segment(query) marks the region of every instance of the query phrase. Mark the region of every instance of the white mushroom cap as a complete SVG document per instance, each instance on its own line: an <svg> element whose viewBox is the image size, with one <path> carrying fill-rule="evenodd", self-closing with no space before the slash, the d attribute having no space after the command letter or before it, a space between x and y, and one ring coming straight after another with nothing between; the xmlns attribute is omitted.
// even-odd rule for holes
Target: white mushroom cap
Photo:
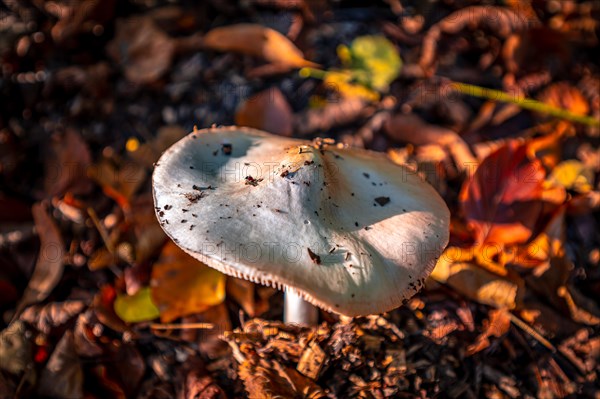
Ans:
<svg viewBox="0 0 600 399"><path fill-rule="evenodd" d="M195 131L172 146L160 157L153 174L153 191L157 216L165 232L186 252L223 273L279 288L285 287L297 291L308 301L327 310L351 316L380 313L397 307L419 290L448 242L450 212L440 196L412 170L392 163L383 154L318 142L290 139L247 128L224 127Z"/></svg>

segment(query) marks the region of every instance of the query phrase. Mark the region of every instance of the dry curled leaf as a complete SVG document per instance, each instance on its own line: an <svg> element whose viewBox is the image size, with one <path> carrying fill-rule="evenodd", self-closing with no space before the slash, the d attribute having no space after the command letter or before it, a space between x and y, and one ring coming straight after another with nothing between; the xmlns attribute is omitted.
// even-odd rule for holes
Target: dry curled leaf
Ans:
<svg viewBox="0 0 600 399"><path fill-rule="evenodd" d="M135 258L136 264L141 264L147 262L159 253L166 239L167 239L156 218L152 200L147 193L138 196L131 201L132 211L131 220L133 227L133 231L135 235Z"/></svg>
<svg viewBox="0 0 600 399"><path fill-rule="evenodd" d="M144 182L147 174L143 166L136 162L116 157L113 158L103 157L94 165L89 168L88 175L101 186L105 194L117 202L127 214L130 210L130 200Z"/></svg>
<svg viewBox="0 0 600 399"><path fill-rule="evenodd" d="M170 240L164 247L159 259L154 265L152 272L152 299L160 311L160 315L163 322L168 322L185 315L202 312L212 306L217 305L225 299L225 276L219 272L199 262L184 252Z"/></svg>
<svg viewBox="0 0 600 399"><path fill-rule="evenodd" d="M546 301L552 303L557 310L562 310L565 315L569 315L574 322L591 325L596 325L600 323L600 310L594 301L586 297L573 285L569 281L574 266L567 253L565 246L566 238L563 207L552 219L545 230L523 250L524 254L518 254L517 259L521 261L520 266L524 262L535 266L531 275L525 277L528 287Z"/></svg>
<svg viewBox="0 0 600 399"><path fill-rule="evenodd" d="M39 302L47 298L50 293L58 283L62 277L64 266L63 260L65 247L62 236L52 217L48 214L45 203L37 203L32 208L32 212L38 234L40 238L40 250L33 274L17 308L17 315L28 305Z"/></svg>
<svg viewBox="0 0 600 399"><path fill-rule="evenodd" d="M541 92L538 98L541 101L552 106L568 110L574 114L585 115L589 113L589 106L587 100L577 88L566 82L559 82L551 85Z"/></svg>
<svg viewBox="0 0 600 399"><path fill-rule="evenodd" d="M255 317L260 315L269 309L269 303L268 299L277 291L270 287L260 286L250 281L231 277L227 278L226 290L228 297L236 301L250 317Z"/></svg>
<svg viewBox="0 0 600 399"><path fill-rule="evenodd" d="M113 286L105 285L100 288L99 292L95 295L92 306L94 316L103 324L116 331L121 332L130 331L126 323L118 317L114 310L114 304L117 294ZM88 312L85 312L86 317L88 317Z"/></svg>
<svg viewBox="0 0 600 399"><path fill-rule="evenodd" d="M489 319L484 322L484 329L473 344L469 345L466 352L467 356L470 356L487 348L490 344L489 337L493 336L499 338L501 337L509 331L511 323L509 310L503 309L494 309L489 311Z"/></svg>
<svg viewBox="0 0 600 399"><path fill-rule="evenodd" d="M286 66L290 68L313 67L317 67L318 65L304 59L302 52L286 37L280 33L272 29L256 24L236 24L217 28L211 30L204 36L203 41L204 46L210 49L225 52L235 52L263 59L270 63Z"/></svg>
<svg viewBox="0 0 600 399"><path fill-rule="evenodd" d="M13 374L19 374L26 370L31 361L32 344L26 336L26 326L21 320L16 320L11 323L4 330L0 331L0 370L6 371Z"/></svg>
<svg viewBox="0 0 600 399"><path fill-rule="evenodd" d="M113 18L116 2L115 0L109 0L101 2L97 0L63 1L49 1L42 3L46 11L58 18L57 23L52 27L51 31L52 39L57 43L61 43L83 31L87 31L92 30L94 26L108 22Z"/></svg>
<svg viewBox="0 0 600 399"><path fill-rule="evenodd" d="M225 399L226 396L222 389L216 384L207 371L199 357L191 357L183 364L180 370L182 382L180 385L178 392L177 399Z"/></svg>
<svg viewBox="0 0 600 399"><path fill-rule="evenodd" d="M517 277L500 277L472 263L462 262L453 262L452 258L443 254L431 275L431 278L438 282L447 284L461 294L477 302L497 308L501 308L514 309L521 303L524 292L524 281Z"/></svg>
<svg viewBox="0 0 600 399"><path fill-rule="evenodd" d="M323 108L308 109L296 115L294 119L294 132L300 136L305 136L317 132L325 132L335 127L342 126L353 122L361 118L368 117L374 113L374 109L367 107L367 103L364 99L357 97L342 99L338 102L327 103Z"/></svg>
<svg viewBox="0 0 600 399"><path fill-rule="evenodd" d="M476 160L467 144L456 132L444 127L429 124L414 114L397 114L385 122L384 126L386 133L395 140L409 143L420 146L436 144L441 146L448 150L452 155L459 170L466 170L476 164Z"/></svg>
<svg viewBox="0 0 600 399"><path fill-rule="evenodd" d="M86 143L76 131L72 129L67 129L65 133L53 135L51 139L50 152L50 156L46 157L45 168L44 185L45 193L50 197L63 195L66 191L70 191L76 194L86 194L92 189L92 185L86 175L86 170L90 165L92 161L90 152Z"/></svg>
<svg viewBox="0 0 600 399"><path fill-rule="evenodd" d="M504 245L524 243L536 232L541 230L548 217L565 199L565 191L561 188L550 190L544 188L545 171L537 159L530 160L527 156L527 144L514 140L508 142L486 158L463 186L460 196L461 206L469 225L473 229L476 242L482 244L489 243L499 245Z"/></svg>
<svg viewBox="0 0 600 399"><path fill-rule="evenodd" d="M443 34L456 34L466 28L476 28L488 30L497 36L505 38L516 32L521 32L526 30L532 24L537 21L529 19L524 15L508 8L483 5L479 6L472 6L460 9L442 19L431 27L426 34L423 40L421 57L418 64L425 70L430 70L436 60L438 43Z"/></svg>
<svg viewBox="0 0 600 399"><path fill-rule="evenodd" d="M45 396L77 399L84 397L83 388L83 381L84 377L83 372L82 365L76 352L74 342L72 331L67 331L62 337L55 348L46 365L41 375L37 391Z"/></svg>
<svg viewBox="0 0 600 399"><path fill-rule="evenodd" d="M68 300L70 301L58 302L54 302L43 305L33 305L24 310L20 317L20 319L32 325L38 330L46 334L50 333L51 329L64 324L83 310L85 306L84 302L77 300Z"/></svg>
<svg viewBox="0 0 600 399"><path fill-rule="evenodd" d="M111 58L121 65L127 79L133 83L140 84L148 84L157 80L170 68L176 49L176 44L167 34L160 29L150 17L144 16L135 16L127 19L117 20L115 37L106 47L108 53Z"/></svg>
<svg viewBox="0 0 600 399"><path fill-rule="evenodd" d="M556 296L558 288L566 284L573 267L572 263L567 257L565 252L564 243L566 238L563 209L560 209L548 224L545 230L527 245L523 246L517 250L517 257L520 261L515 263L520 266L530 264L535 267L531 275L526 276L527 283L531 290L535 292L541 297L555 305L557 309L563 308L562 300Z"/></svg>
<svg viewBox="0 0 600 399"><path fill-rule="evenodd" d="M292 136L292 124L293 112L283 93L276 86L265 90L243 101L239 106L235 116L236 125L255 128L279 135L288 137Z"/></svg>
<svg viewBox="0 0 600 399"><path fill-rule="evenodd" d="M238 369L239 377L244 381L244 385L250 399L280 398L313 399L326 398L325 394L317 384L294 369L282 365L276 361L270 362L264 359L254 358L245 361L240 364Z"/></svg>

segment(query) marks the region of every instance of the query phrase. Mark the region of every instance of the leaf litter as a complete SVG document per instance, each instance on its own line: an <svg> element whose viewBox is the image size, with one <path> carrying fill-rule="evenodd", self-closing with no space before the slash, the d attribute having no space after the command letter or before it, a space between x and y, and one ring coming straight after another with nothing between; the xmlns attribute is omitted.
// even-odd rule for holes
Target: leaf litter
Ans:
<svg viewBox="0 0 600 399"><path fill-rule="evenodd" d="M470 5L435 2L425 7L394 1L363 8L329 2L265 2L150 5L128 2L124 5L83 3L12 3L0 12L0 62L4 74L0 120L0 311L0 391L12 397L53 396L182 397L455 397L597 397L598 393L600 254L597 211L600 207L598 136L598 67L591 55L598 44L597 21L592 2L476 2ZM318 327L301 327L281 324L283 295L270 288L223 276L177 252L157 223L150 195L149 175L161 152L196 126L235 122L290 137L329 136L339 142L386 152L396 162L407 163L441 193L452 211L451 241L423 291L393 312L350 320L322 311ZM214 155L235 157L235 149L224 144ZM184 219L192 234L199 225L189 211ZM395 198L373 195L375 205L384 207ZM266 184L249 174L240 185ZM308 249L317 268L320 256Z"/></svg>

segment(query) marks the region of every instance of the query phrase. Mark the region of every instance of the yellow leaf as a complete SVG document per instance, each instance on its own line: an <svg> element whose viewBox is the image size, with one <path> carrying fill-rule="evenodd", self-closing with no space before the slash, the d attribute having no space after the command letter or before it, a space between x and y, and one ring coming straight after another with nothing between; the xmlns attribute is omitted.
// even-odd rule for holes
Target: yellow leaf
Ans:
<svg viewBox="0 0 600 399"><path fill-rule="evenodd" d="M447 250L438 262L431 276L435 281L446 284L461 294L471 299L483 304L498 308L514 309L521 302L524 286L524 282L517 278L500 277L483 269L472 263L460 262L453 262L452 257L446 256ZM449 249L454 251L457 249Z"/></svg>
<svg viewBox="0 0 600 399"><path fill-rule="evenodd" d="M353 77L351 73L342 71L328 71L325 75L324 82L325 86L337 92L340 96L348 98L357 97L373 102L378 101L380 97L378 93L361 84L353 83Z"/></svg>
<svg viewBox="0 0 600 399"><path fill-rule="evenodd" d="M115 312L124 322L133 323L152 320L159 316L159 312L158 310L152 301L149 287L144 287L135 294L134 295L118 294L115 300L114 305Z"/></svg>
<svg viewBox="0 0 600 399"><path fill-rule="evenodd" d="M160 312L161 322L169 322L180 317L204 311L210 307L222 303L225 297L225 276L219 272L199 262L181 250L170 240L163 249L160 258L154 266L152 272L152 297Z"/></svg>
<svg viewBox="0 0 600 399"><path fill-rule="evenodd" d="M559 186L582 193L587 193L592 189L592 185L594 178L594 172L578 160L568 160L562 162L555 167L547 180L550 185Z"/></svg>

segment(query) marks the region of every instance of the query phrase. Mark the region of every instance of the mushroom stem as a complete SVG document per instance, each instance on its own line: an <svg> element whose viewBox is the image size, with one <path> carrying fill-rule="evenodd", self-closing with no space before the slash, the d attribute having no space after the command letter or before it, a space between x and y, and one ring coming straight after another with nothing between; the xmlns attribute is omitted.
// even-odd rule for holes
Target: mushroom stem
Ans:
<svg viewBox="0 0 600 399"><path fill-rule="evenodd" d="M284 296L284 322L289 323L302 324L312 326L317 325L318 319L318 309L313 305L306 301L296 292L292 290L286 289Z"/></svg>

